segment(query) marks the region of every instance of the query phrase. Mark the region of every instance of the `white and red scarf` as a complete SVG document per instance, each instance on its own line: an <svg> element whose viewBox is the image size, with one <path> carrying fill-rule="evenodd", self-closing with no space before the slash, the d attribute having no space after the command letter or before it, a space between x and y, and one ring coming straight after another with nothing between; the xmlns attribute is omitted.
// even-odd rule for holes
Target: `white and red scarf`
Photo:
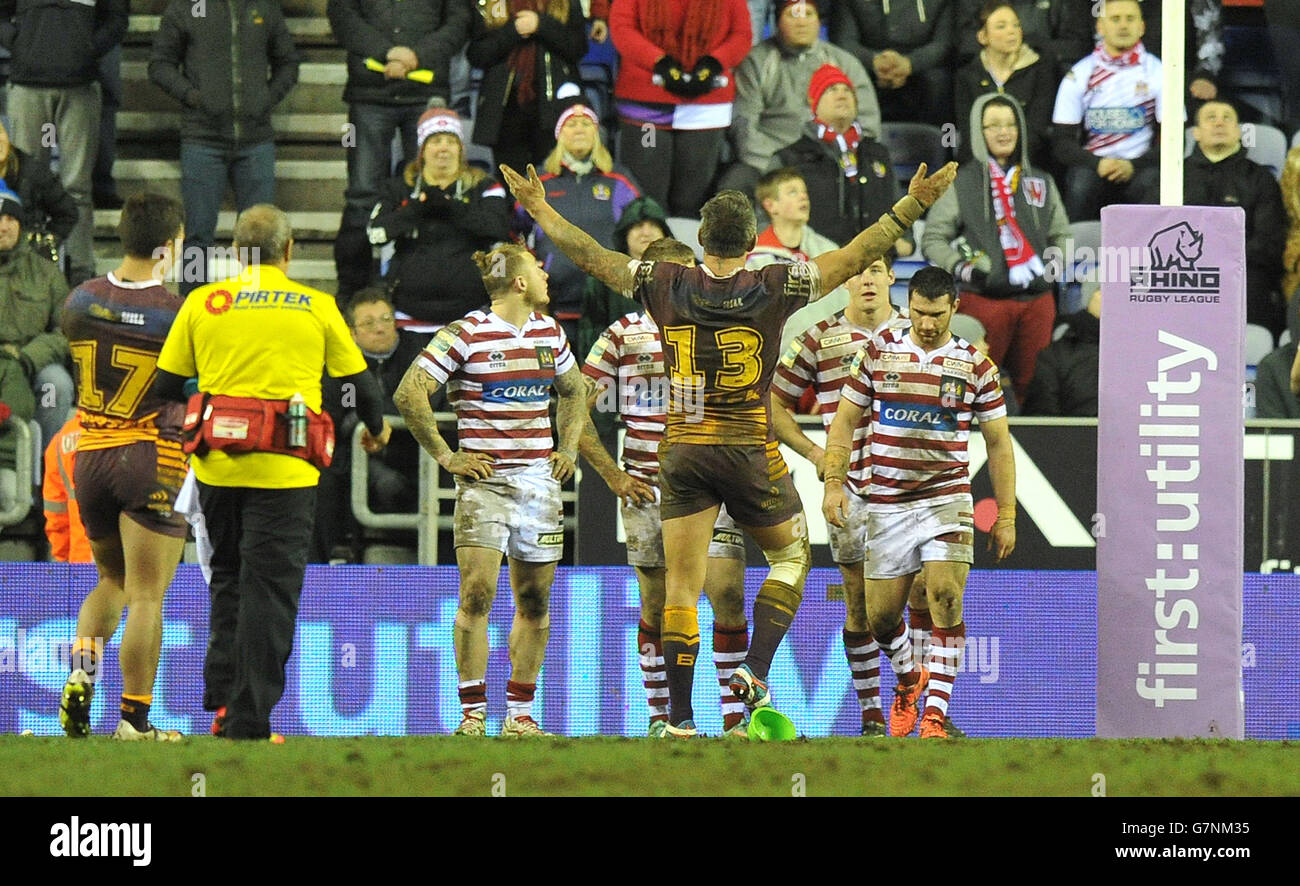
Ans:
<svg viewBox="0 0 1300 886"><path fill-rule="evenodd" d="M989 167L993 205L999 233L999 239L1008 268L1010 284L1018 288L1027 288L1034 279L1045 272L1044 264L1033 249L1016 219L1014 201L1014 196L1020 180L1020 168L1018 164L1005 172L995 160L989 160Z"/></svg>
<svg viewBox="0 0 1300 886"><path fill-rule="evenodd" d="M1093 52L1094 63L1089 78L1086 89L1090 91L1122 69L1140 64L1145 54L1145 48L1140 41L1132 47L1118 56L1111 56L1107 51L1103 42L1098 42Z"/></svg>
<svg viewBox="0 0 1300 886"><path fill-rule="evenodd" d="M856 121L844 133L837 133L822 121L818 120L818 136L824 142L838 146L840 153L840 162L846 176L856 176L858 171L856 152L862 136L862 130Z"/></svg>

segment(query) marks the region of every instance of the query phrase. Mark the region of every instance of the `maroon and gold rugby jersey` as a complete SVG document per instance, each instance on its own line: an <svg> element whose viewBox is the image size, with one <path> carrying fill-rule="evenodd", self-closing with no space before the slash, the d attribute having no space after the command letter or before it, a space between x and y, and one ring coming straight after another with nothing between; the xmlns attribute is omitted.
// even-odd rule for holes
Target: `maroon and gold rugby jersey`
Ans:
<svg viewBox="0 0 1300 886"><path fill-rule="evenodd" d="M70 345L83 430L78 442L78 451L91 451L164 438L178 441L185 405L152 395L158 356L183 300L153 281L124 283L111 274L86 281L72 291L64 307L62 327Z"/></svg>
<svg viewBox="0 0 1300 886"><path fill-rule="evenodd" d="M802 262L773 264L754 272L742 268L725 277L717 277L703 267L687 267L671 262L633 262L633 297L641 301L660 329L666 366L670 379L665 438L668 443L764 445L773 440L770 413L770 388L780 355L782 330L788 316L821 294L820 271L815 264Z"/></svg>

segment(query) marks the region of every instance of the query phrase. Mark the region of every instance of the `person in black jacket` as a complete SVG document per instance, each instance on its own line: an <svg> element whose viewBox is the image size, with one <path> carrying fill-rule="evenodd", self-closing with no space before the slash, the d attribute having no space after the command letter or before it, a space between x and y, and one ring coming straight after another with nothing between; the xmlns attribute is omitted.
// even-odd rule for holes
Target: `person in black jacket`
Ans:
<svg viewBox="0 0 1300 886"><path fill-rule="evenodd" d="M886 121L919 121L941 125L952 120L952 61L958 0L902 0L892 3L875 0L844 0L834 18L831 41L853 53L874 78L882 119Z"/></svg>
<svg viewBox="0 0 1300 886"><path fill-rule="evenodd" d="M438 325L448 323L487 303L488 297L472 255L509 237L510 205L504 188L484 171L466 164L463 127L458 115L452 109L432 108L423 114L418 127L419 155L402 173L382 186L380 203L372 211L367 230L370 242L376 245L396 241L396 249L385 276L387 289L403 319Z"/></svg>
<svg viewBox="0 0 1300 886"><path fill-rule="evenodd" d="M1039 354L1034 375L1028 389L1022 411L1023 415L1067 417L1095 417L1098 413L1100 320L1101 302L1100 285L1091 283L1093 289L1085 310L1060 318L1067 328L1062 335Z"/></svg>
<svg viewBox="0 0 1300 886"><path fill-rule="evenodd" d="M297 83L299 58L279 4L240 0L208 4L204 15L195 15L192 0L170 0L161 18L148 66L149 79L183 105L180 158L187 245L180 289L184 294L208 281L207 250L214 243L219 210L229 182L233 183L237 212L261 203L274 203L275 155L271 111ZM240 61L232 68L232 57Z"/></svg>
<svg viewBox="0 0 1300 886"><path fill-rule="evenodd" d="M957 71L954 83L955 103L958 121L968 124L970 112L977 97L990 91L1013 95L1023 108L1027 124L1025 139L1030 159L1040 168L1053 171L1050 136L1052 115L1059 81L1053 58L1040 54L1039 47L1028 44L1015 3L1010 0L989 0L980 8L977 37L981 50L974 59ZM970 160L972 139L969 125L964 125L958 155L960 161Z"/></svg>
<svg viewBox="0 0 1300 886"><path fill-rule="evenodd" d="M417 123L430 98L436 95L450 103L450 61L466 44L471 11L465 0L329 0L327 12L335 38L346 48L348 77L343 96L349 107L348 182L345 207L334 251L339 286L338 295L342 301L371 280L372 251L365 234L366 217L378 199L380 184L392 175L391 144L395 130L401 135L404 163L415 159ZM417 70L432 75L427 81L410 78ZM383 65L380 71L368 69L367 60Z"/></svg>
<svg viewBox="0 0 1300 886"><path fill-rule="evenodd" d="M1278 182L1269 170L1249 159L1241 143L1241 130L1234 107L1227 102L1215 100L1203 103L1196 116L1193 134L1197 144L1184 163L1184 202L1188 205L1241 206L1246 215L1247 322L1265 326L1276 335L1284 326L1282 300L1278 292L1287 219Z"/></svg>
<svg viewBox="0 0 1300 886"><path fill-rule="evenodd" d="M48 164L51 152L50 126L57 138L60 155L59 177L77 205L79 219L67 237L68 281L74 285L94 276L92 174L96 159L101 103L97 79L100 59L122 41L128 27L127 0L78 0L74 2L51 2L47 0L0 0L0 44L11 52L8 103L13 143L39 162Z"/></svg>
<svg viewBox="0 0 1300 886"><path fill-rule="evenodd" d="M1087 53L1093 44L1094 27L1089 4L1071 0L1007 0L1006 5L1013 7L1023 29L1024 42L1033 47L1046 62L1057 81L1072 64ZM958 64L967 64L979 56L983 44L976 38L981 24L982 11L988 0L958 0L958 19L954 30Z"/></svg>
<svg viewBox="0 0 1300 886"><path fill-rule="evenodd" d="M828 63L815 73L810 85L809 100L814 118L805 125L801 139L778 153L779 167L796 167L801 172L809 194L810 208L809 227L836 243L850 243L862 230L869 227L903 195L886 148L879 142L865 134L857 122L856 94L849 77ZM912 232L908 232L894 244L898 255L904 257L911 255L915 248Z"/></svg>
<svg viewBox="0 0 1300 886"><path fill-rule="evenodd" d="M484 71L474 118L473 143L493 148L494 164L524 170L528 163L539 163L557 143L553 132L560 113L568 103L556 99L556 94L564 83L579 83L578 64L588 50L585 21L579 0L494 0L477 4L481 15L472 17L467 59L471 65Z"/></svg>
<svg viewBox="0 0 1300 886"><path fill-rule="evenodd" d="M23 232L41 254L56 258L55 248L67 239L79 219L77 204L47 165L37 162L10 142L6 126L0 121L0 177L8 188L18 195L23 207Z"/></svg>

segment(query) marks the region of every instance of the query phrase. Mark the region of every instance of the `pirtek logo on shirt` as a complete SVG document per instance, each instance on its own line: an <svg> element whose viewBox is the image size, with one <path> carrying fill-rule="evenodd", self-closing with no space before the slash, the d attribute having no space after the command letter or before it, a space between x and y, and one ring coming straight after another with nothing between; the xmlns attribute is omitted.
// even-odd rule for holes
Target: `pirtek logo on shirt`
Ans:
<svg viewBox="0 0 1300 886"><path fill-rule="evenodd" d="M300 292L273 290L241 291L232 296L230 292L223 289L210 293L205 303L206 310L211 314L220 315L233 307L237 309L289 306L311 310L311 296Z"/></svg>

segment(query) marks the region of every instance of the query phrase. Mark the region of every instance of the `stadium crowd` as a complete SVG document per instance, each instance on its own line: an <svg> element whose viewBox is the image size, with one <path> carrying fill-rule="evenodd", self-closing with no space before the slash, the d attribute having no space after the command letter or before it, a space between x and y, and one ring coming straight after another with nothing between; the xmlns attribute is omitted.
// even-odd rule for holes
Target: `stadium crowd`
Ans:
<svg viewBox="0 0 1300 886"><path fill-rule="evenodd" d="M899 203L916 164L958 159L955 181L915 224L902 226L874 283L861 276L788 321L787 342L895 279L896 258L935 266L953 278L961 314L981 332L979 354L1004 370L1007 409L1033 415L1095 415L1101 294L1092 283L1070 283L1048 254L1074 255L1076 223L1095 221L1107 204L1158 202L1161 103L1160 4L1135 0L919 0L881 4L862 0L328 0L333 36L347 52L347 191L334 248L338 308L390 414L403 403L406 368L424 359L436 405L457 366L429 357L447 326L496 302L484 256L497 256L528 282L508 297L543 313L558 376L568 375L636 303L581 267L507 187L498 166L537 167L546 202L605 249L637 259L679 219L695 219L714 193L736 188L753 202L762 220L744 268L805 264L841 249ZM0 513L12 508L17 475L13 423L36 421L47 444L44 499L53 555L63 560L90 556L77 526L70 454L77 449L73 354L61 324L66 293L95 277L92 207L121 208L111 174L127 0L54 5L0 1L0 43L11 55L0 144ZM1284 85L1260 104L1231 80L1218 0L1190 0L1186 5L1188 154L1183 175L1186 203L1244 208L1247 228L1247 317L1277 349L1260 362L1259 417L1293 417L1300 373L1293 337L1300 272L1300 147L1269 155L1262 133L1300 134L1298 3L1286 0L1263 3ZM271 115L296 86L301 58L278 2L217 4L200 16L187 0L169 0L147 63L149 78L183 108L179 158L186 251L212 246L228 185L239 212L274 201L276 134ZM348 503L350 445L322 475L310 560L345 560L357 556ZM410 509L418 451L395 440L373 459L369 497L378 508ZM780 403L830 420L837 398L819 395L810 379L781 388ZM323 404L347 441L353 403L326 377ZM607 86L585 76L583 57L612 45L616 72ZM181 295L216 280L203 251L194 273L181 273ZM576 430L559 423L563 460L577 458ZM862 617L846 628L865 662ZM529 693L541 659L520 664ZM57 173L51 167L50 127L59 134ZM516 244L537 260L529 266L501 244ZM561 399L574 400L572 381L555 381ZM519 630L544 631L540 609Z"/></svg>
<svg viewBox="0 0 1300 886"><path fill-rule="evenodd" d="M813 257L846 243L901 195L900 176L922 158L954 156L963 164L957 187L896 243L896 256L936 264L957 276L962 310L985 329L989 357L1007 370L1010 406L1031 414L1090 414L1096 365L1087 356L1046 362L1038 379L1038 356L1062 337L1092 353L1099 303L1042 261L1045 251L1078 245L1070 225L1095 219L1107 203L1158 200L1161 4L1112 0L1094 20L1089 4L1011 0L930 0L882 5L848 0L583 0L421 0L399 4L329 0L328 19L347 56L348 185L334 252L340 308L385 306L353 331L373 368L413 352L434 330L487 302L470 256L499 242L524 242L551 274L552 312L573 342L586 346L628 303L576 269L503 189L495 164L537 165L558 208L607 247L643 248L622 218L629 208L667 234L669 217L694 218L708 195L731 186L747 193L767 222L748 266ZM25 3L0 4L0 43L11 51L6 119L0 120L1 221L20 231L3 256L0 300L17 299L0 331L6 353L4 408L16 420L36 419L47 444L72 415L71 359L58 331L59 298L38 298L27 252L60 258L70 286L92 276L89 206L120 207L111 175L126 0L99 0L89 8L40 15ZM210 247L228 182L238 211L273 199L275 141L271 112L295 86L300 58L276 3L250 29L232 28L225 6L202 17L177 0L165 8L149 59L149 77L184 107L180 155L187 247ZM1186 4L1188 155L1184 172L1187 203L1242 206L1247 212L1248 319L1284 347L1289 341L1285 308L1300 280L1300 161L1256 154L1260 128L1300 129L1295 91L1285 81L1271 103L1249 103L1229 85L1220 4L1197 0ZM347 476L335 469L334 493L324 496L314 560L348 556ZM1285 1L1264 9L1280 66L1296 38L1295 16ZM584 79L583 55L612 47L617 74L610 86ZM0 434L0 511L12 500L14 434ZM73 52L47 53L42 28L59 25L75 35ZM42 126L85 136L66 140L54 172ZM787 340L827 314L824 309L791 319ZM182 293L210 279L204 259L197 274L181 274ZM389 483L377 504L411 503ZM1081 391L1065 401L1040 395L1063 385ZM409 470L414 452L384 464ZM394 134L404 154L394 171Z"/></svg>

